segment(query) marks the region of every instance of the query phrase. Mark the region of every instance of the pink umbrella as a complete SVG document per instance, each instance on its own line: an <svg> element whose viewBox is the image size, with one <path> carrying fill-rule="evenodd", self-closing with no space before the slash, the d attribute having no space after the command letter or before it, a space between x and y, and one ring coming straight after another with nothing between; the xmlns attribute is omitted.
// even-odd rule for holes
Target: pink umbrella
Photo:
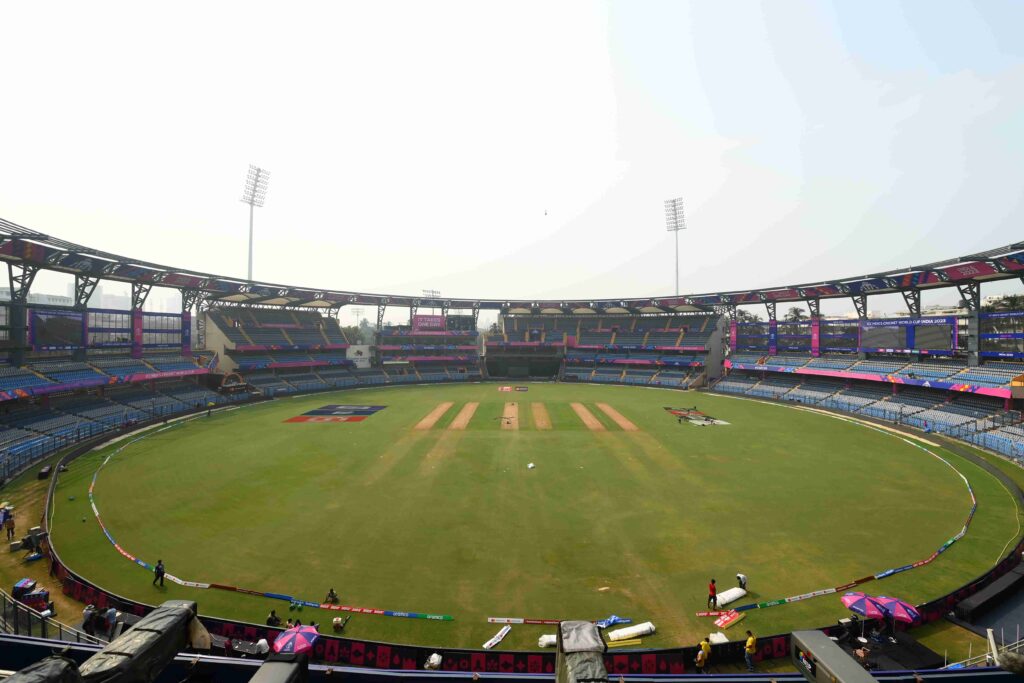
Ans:
<svg viewBox="0 0 1024 683"><path fill-rule="evenodd" d="M906 602L896 598L884 596L878 596L874 599L881 604L885 610L887 615L897 621L901 621L907 623L913 623L921 619L921 615L914 606Z"/></svg>
<svg viewBox="0 0 1024 683"><path fill-rule="evenodd" d="M289 629L280 634L275 640L273 644L273 649L275 653L299 653L312 651L314 643L318 639L320 635L316 629L310 626L302 626Z"/></svg>
<svg viewBox="0 0 1024 683"><path fill-rule="evenodd" d="M854 612L868 619L881 619L888 615L885 608L878 600L861 592L849 592L842 596L841 600L845 607Z"/></svg>

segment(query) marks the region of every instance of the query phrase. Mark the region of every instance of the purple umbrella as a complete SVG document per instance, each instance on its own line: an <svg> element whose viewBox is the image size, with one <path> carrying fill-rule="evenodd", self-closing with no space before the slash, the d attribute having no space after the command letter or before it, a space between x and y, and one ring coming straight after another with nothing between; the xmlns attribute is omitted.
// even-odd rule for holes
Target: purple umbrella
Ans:
<svg viewBox="0 0 1024 683"><path fill-rule="evenodd" d="M302 626L289 629L280 634L275 640L273 646L274 653L299 653L312 651L313 645L320 635L315 628L308 626Z"/></svg>
<svg viewBox="0 0 1024 683"><path fill-rule="evenodd" d="M884 606L876 599L861 592L849 592L842 596L841 600L845 607L854 612L868 619L879 619L884 618L887 614Z"/></svg>
<svg viewBox="0 0 1024 683"><path fill-rule="evenodd" d="M884 596L878 596L874 599L882 605L887 615L898 621L909 623L913 623L921 619L921 615L914 606L906 602L896 598Z"/></svg>

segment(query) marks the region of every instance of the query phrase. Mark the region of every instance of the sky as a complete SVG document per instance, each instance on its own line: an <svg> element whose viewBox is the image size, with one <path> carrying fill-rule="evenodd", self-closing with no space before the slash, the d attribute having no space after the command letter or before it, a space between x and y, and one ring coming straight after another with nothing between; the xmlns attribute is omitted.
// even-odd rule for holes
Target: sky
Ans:
<svg viewBox="0 0 1024 683"><path fill-rule="evenodd" d="M688 228L678 236L682 294L810 282L924 263L1019 241L1024 212L1024 3L1014 1L680 2L523 2L206 3L5 3L0 8L5 40L0 41L0 218L82 244L149 261L236 277L245 276L249 211L239 198L250 162L271 171L266 204L255 212L255 279L274 283L400 294L436 289L446 296L493 298L647 297L674 293L674 246L663 220L663 199L683 197ZM47 274L36 288L64 294L68 277ZM983 294L1019 292L1019 283L983 286ZM955 301L952 291L926 294L924 304ZM846 301L822 305L825 313L851 310ZM897 300L877 298L869 307L898 308ZM155 305L175 305L165 294Z"/></svg>

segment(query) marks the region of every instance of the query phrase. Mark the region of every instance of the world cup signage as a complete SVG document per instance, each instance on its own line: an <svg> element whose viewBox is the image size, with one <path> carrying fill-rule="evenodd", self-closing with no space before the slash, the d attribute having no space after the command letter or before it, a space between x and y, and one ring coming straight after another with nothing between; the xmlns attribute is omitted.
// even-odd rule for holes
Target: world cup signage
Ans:
<svg viewBox="0 0 1024 683"><path fill-rule="evenodd" d="M431 332L444 331L446 327L446 318L442 315L415 315L412 321L412 330L414 333L419 332Z"/></svg>

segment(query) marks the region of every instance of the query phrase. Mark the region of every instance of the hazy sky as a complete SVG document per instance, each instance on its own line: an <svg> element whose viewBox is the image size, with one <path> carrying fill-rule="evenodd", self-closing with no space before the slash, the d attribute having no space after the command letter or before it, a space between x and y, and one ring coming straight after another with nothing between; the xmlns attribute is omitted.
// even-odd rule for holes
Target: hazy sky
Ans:
<svg viewBox="0 0 1024 683"><path fill-rule="evenodd" d="M5 38L0 42L0 217L73 241L170 265L243 277L249 212L238 200L249 162L272 171L266 206L256 214L256 277L271 282L413 295L431 287L451 296L510 297L642 296L671 294L674 288L672 237L664 229L662 200L679 194L686 199L689 230L681 234L681 290L691 292L786 284L910 265L1010 243L1024 236L1024 2L774 2L548 2L189 3L4 3L0 9ZM40 278L40 286L64 293L63 281Z"/></svg>

